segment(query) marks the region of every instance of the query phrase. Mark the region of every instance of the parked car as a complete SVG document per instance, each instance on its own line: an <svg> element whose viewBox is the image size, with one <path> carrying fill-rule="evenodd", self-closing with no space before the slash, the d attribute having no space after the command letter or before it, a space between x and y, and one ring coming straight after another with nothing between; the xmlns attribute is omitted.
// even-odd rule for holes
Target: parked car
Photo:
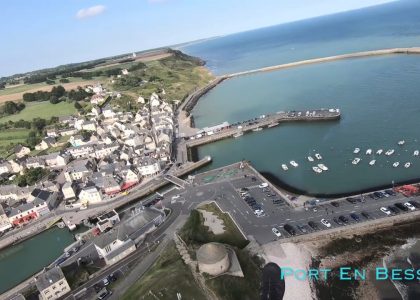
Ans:
<svg viewBox="0 0 420 300"><path fill-rule="evenodd" d="M407 202L412 205L416 208L420 208L420 204L418 202L414 200L411 200Z"/></svg>
<svg viewBox="0 0 420 300"><path fill-rule="evenodd" d="M401 203L395 203L394 205L399 209L403 211L407 211L409 210L408 207L407 207Z"/></svg>
<svg viewBox="0 0 420 300"><path fill-rule="evenodd" d="M272 232L278 237L281 237L281 235L280 231L276 228L272 228Z"/></svg>
<svg viewBox="0 0 420 300"><path fill-rule="evenodd" d="M331 226L331 224L328 220L324 219L321 219L321 223L328 228L332 227Z"/></svg>
<svg viewBox="0 0 420 300"><path fill-rule="evenodd" d="M390 205L392 206L388 206L388 209L394 214L399 214L400 212L398 208L394 206Z"/></svg>
<svg viewBox="0 0 420 300"><path fill-rule="evenodd" d="M351 212L350 217L353 219L357 222L361 221L360 220L360 218L356 213L352 213Z"/></svg>
<svg viewBox="0 0 420 300"><path fill-rule="evenodd" d="M349 197L345 199L347 200L347 201L352 204L356 204L357 200L356 202L356 199Z"/></svg>
<svg viewBox="0 0 420 300"><path fill-rule="evenodd" d="M339 218L337 218L345 224L346 224L350 221L344 216L339 216Z"/></svg>
<svg viewBox="0 0 420 300"><path fill-rule="evenodd" d="M333 201L332 203L331 201L331 205L335 207L339 207L340 206L338 202Z"/></svg>
<svg viewBox="0 0 420 300"><path fill-rule="evenodd" d="M385 189L385 193L386 193L391 196L395 196L396 194L397 193L390 189L387 189L386 191Z"/></svg>
<svg viewBox="0 0 420 300"><path fill-rule="evenodd" d="M110 295L112 295L112 291L108 291L107 289L103 289L98 295L97 299L102 300L106 298Z"/></svg>
<svg viewBox="0 0 420 300"><path fill-rule="evenodd" d="M333 221L338 225L344 225L344 223L338 218L333 218Z"/></svg>
<svg viewBox="0 0 420 300"><path fill-rule="evenodd" d="M105 286L109 285L110 282L109 282L108 278L104 278L102 281L103 285Z"/></svg>
<svg viewBox="0 0 420 300"><path fill-rule="evenodd" d="M413 205L408 202L406 202L405 204L404 202L404 206L408 208L409 210L414 211L416 209Z"/></svg>
<svg viewBox="0 0 420 300"><path fill-rule="evenodd" d="M381 207L380 210L381 211L385 214L387 215L391 215L391 211L385 207Z"/></svg>
<svg viewBox="0 0 420 300"><path fill-rule="evenodd" d="M283 227L285 231L287 231L290 235L294 236L296 235L296 231L292 225L287 224L286 223Z"/></svg>
<svg viewBox="0 0 420 300"><path fill-rule="evenodd" d="M262 189L268 187L268 183L262 182L264 183L261 183L258 187Z"/></svg>

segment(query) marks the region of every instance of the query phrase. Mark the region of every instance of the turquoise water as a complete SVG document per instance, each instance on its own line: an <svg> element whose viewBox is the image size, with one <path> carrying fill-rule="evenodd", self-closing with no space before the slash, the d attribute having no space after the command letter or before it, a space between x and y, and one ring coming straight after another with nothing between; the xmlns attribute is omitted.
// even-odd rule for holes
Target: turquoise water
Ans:
<svg viewBox="0 0 420 300"><path fill-rule="evenodd" d="M0 251L0 294L4 292L18 284L51 263L59 256L63 253L64 248L71 244L74 240L72 234L66 229L59 229L58 227L54 227L46 231L17 245L10 247Z"/></svg>
<svg viewBox="0 0 420 300"><path fill-rule="evenodd" d="M218 124L224 121L235 122L282 110L301 110L336 107L342 110L342 118L339 122L287 124L260 132L246 135L238 139L226 140L198 148L199 156L211 155L215 161L209 168L221 166L244 158L252 161L258 170L271 172L287 185L314 194L328 194L347 193L419 178L420 160L412 156L413 151L420 148L420 83L420 56L399 55L345 60L241 77L225 81L202 98L193 111L196 126L201 127ZM382 48L420 46L420 1L401 1L371 8L282 25L236 34L191 45L182 49L190 54L199 56L208 62L208 67L216 74L221 74L305 59ZM313 172L306 156L320 152L331 171L318 175ZM393 156L369 157L364 154L368 147L374 150L395 148L396 152ZM357 166L351 165L354 147L361 147L363 154L358 154L362 160ZM297 168L284 172L279 166L294 159L301 165ZM391 167L394 161L413 163L409 169ZM405 139L407 144L400 148L396 142ZM368 166L371 159L377 159L375 166Z"/></svg>
<svg viewBox="0 0 420 300"><path fill-rule="evenodd" d="M217 167L243 158L251 161L261 171L269 171L289 185L316 194L330 194L350 192L419 177L420 172L420 158L413 157L413 151L420 148L420 84L420 56L401 55L339 61L232 79L224 82L201 99L193 111L197 128L228 121L233 122L247 119L266 113L284 110L292 110L337 107L341 109L342 119L336 122L283 124L278 127L207 145L199 148L199 156L210 155L215 159L211 167ZM320 174L315 174L305 156L319 152L323 157L323 163L329 167L330 171ZM395 148L396 152L393 156L364 155L367 148L375 150ZM357 166L351 165L354 147L360 147L364 153L357 155L363 159ZM282 163L287 163L291 160L295 160L301 165L297 168L285 172L280 167ZM391 167L394 160L403 163L409 161L413 164L409 169ZM376 165L370 167L368 163L372 159L377 159ZM404 146L398 146L397 142L403 139L407 142Z"/></svg>

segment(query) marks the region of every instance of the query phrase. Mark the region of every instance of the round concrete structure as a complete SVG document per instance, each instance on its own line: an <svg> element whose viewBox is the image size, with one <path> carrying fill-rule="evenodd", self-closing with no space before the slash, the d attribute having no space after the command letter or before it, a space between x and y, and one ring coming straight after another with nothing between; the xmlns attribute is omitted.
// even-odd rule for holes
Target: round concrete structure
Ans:
<svg viewBox="0 0 420 300"><path fill-rule="evenodd" d="M197 259L200 272L204 272L215 276L223 273L228 270L230 265L228 252L226 248L223 244L216 243L208 243L203 245L198 249L197 254Z"/></svg>

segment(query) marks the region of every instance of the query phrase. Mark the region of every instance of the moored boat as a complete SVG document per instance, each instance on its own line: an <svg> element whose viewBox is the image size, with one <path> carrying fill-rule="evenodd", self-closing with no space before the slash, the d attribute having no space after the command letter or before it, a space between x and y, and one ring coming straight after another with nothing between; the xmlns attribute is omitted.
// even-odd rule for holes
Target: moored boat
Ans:
<svg viewBox="0 0 420 300"><path fill-rule="evenodd" d="M353 152L355 154L359 153L360 152L360 148L355 148Z"/></svg>
<svg viewBox="0 0 420 300"><path fill-rule="evenodd" d="M395 152L394 149L388 149L390 150L386 151L385 155L389 156L393 154Z"/></svg>
<svg viewBox="0 0 420 300"><path fill-rule="evenodd" d="M316 153L315 156L318 160L321 160L322 158L322 156L318 153Z"/></svg>
<svg viewBox="0 0 420 300"><path fill-rule="evenodd" d="M318 167L324 171L327 171L328 170L328 166L327 168L324 164L318 164Z"/></svg>
<svg viewBox="0 0 420 300"><path fill-rule="evenodd" d="M296 163L293 159L291 162L290 160L290 164L294 167L298 167L298 163Z"/></svg>
<svg viewBox="0 0 420 300"><path fill-rule="evenodd" d="M369 163L369 165L373 166L376 162L376 160L371 160Z"/></svg>
<svg viewBox="0 0 420 300"><path fill-rule="evenodd" d="M256 132L259 131L260 131L264 128L260 127L259 127L252 129L252 131Z"/></svg>
<svg viewBox="0 0 420 300"><path fill-rule="evenodd" d="M239 138L237 137L243 136L244 133L243 132L239 132L233 135L234 138Z"/></svg>
<svg viewBox="0 0 420 300"><path fill-rule="evenodd" d="M413 154L415 156L419 156L419 150L415 150Z"/></svg>
<svg viewBox="0 0 420 300"><path fill-rule="evenodd" d="M360 161L361 159L356 157L355 159L354 157L354 160L352 162L353 165L357 165Z"/></svg>
<svg viewBox="0 0 420 300"><path fill-rule="evenodd" d="M371 155L372 153L372 149L367 149L366 154L367 155Z"/></svg>
<svg viewBox="0 0 420 300"><path fill-rule="evenodd" d="M312 162L315 160L310 156L307 157L308 161Z"/></svg>
<svg viewBox="0 0 420 300"><path fill-rule="evenodd" d="M287 171L288 169L288 168L286 164L282 164L281 166L283 170Z"/></svg>
<svg viewBox="0 0 420 300"><path fill-rule="evenodd" d="M274 127L280 124L277 122L274 123L272 123L267 126L269 128Z"/></svg>
<svg viewBox="0 0 420 300"><path fill-rule="evenodd" d="M399 162L394 162L393 165L393 167L398 167L399 166Z"/></svg>
<svg viewBox="0 0 420 300"><path fill-rule="evenodd" d="M378 149L376 152L376 154L381 155L383 153L383 149Z"/></svg>
<svg viewBox="0 0 420 300"><path fill-rule="evenodd" d="M405 140L402 140L398 142L398 145L404 145L405 144Z"/></svg>
<svg viewBox="0 0 420 300"><path fill-rule="evenodd" d="M410 162L406 162L404 165L405 168L409 168L411 165L411 163Z"/></svg>
<svg viewBox="0 0 420 300"><path fill-rule="evenodd" d="M314 166L313 168L312 166L313 171L317 173L322 173L322 170L318 167Z"/></svg>

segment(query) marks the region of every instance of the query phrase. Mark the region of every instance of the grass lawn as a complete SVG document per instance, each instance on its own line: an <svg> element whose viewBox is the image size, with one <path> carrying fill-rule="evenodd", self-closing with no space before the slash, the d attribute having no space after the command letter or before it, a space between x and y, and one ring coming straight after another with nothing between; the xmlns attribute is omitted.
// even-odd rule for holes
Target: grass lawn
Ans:
<svg viewBox="0 0 420 300"><path fill-rule="evenodd" d="M157 297L160 299L177 299L177 293L181 293L183 299L200 300L206 298L202 292L197 286L190 271L189 267L184 264L177 250L176 250L174 242L170 242L160 257L146 274L129 289L122 297L123 300L140 299L148 299L153 300Z"/></svg>
<svg viewBox="0 0 420 300"><path fill-rule="evenodd" d="M28 135L29 131L28 129L8 129L10 130L0 131L0 156L3 157L7 156L8 152L7 150L11 147L11 144L16 144L21 143L25 141Z"/></svg>
<svg viewBox="0 0 420 300"><path fill-rule="evenodd" d="M245 247L249 242L242 235L229 215L221 212L217 206L213 203L200 206L201 209L212 212L219 217L223 221L225 228L225 232L222 234L216 235L209 231L207 226L204 226L204 219L201 213L196 210L192 211L189 218L183 228L181 229L180 234L184 241L188 244L201 244L213 241L216 242L225 243L241 249Z"/></svg>
<svg viewBox="0 0 420 300"><path fill-rule="evenodd" d="M71 115L77 111L74 107L74 103L61 102L57 104L52 104L47 101L44 102L35 102L26 104L26 108L19 113L0 118L0 122L4 123L10 120L13 121L18 121L22 119L29 121L37 117L47 119L49 119L54 116L60 117L59 116Z"/></svg>

